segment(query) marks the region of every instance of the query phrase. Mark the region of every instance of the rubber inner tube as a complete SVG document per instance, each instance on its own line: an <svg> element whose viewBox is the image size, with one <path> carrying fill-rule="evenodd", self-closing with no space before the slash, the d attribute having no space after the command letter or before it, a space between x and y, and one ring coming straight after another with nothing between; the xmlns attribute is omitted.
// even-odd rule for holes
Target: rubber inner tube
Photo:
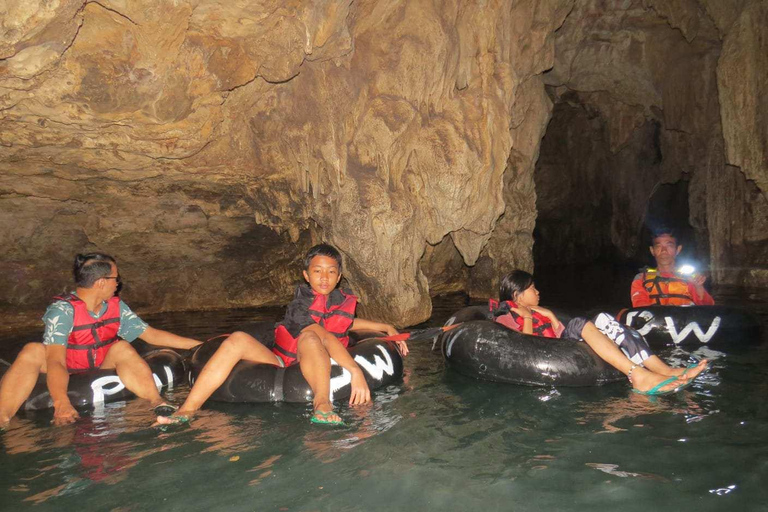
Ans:
<svg viewBox="0 0 768 512"><path fill-rule="evenodd" d="M74 408L86 408L102 404L126 399L135 395L126 389L114 370L94 370L70 375L68 387L68 396ZM141 354L149 365L156 384L160 390L168 390L187 382L187 372L183 357L174 350L167 348L156 348ZM41 374L28 398L22 405L20 410L29 411L43 410L53 407L53 401L47 387L45 374ZM0 370L0 378L7 370L8 366L4 364Z"/></svg>
<svg viewBox="0 0 768 512"><path fill-rule="evenodd" d="M440 336L442 351L448 366L467 376L489 381L540 386L596 386L624 380L625 376L605 362L583 341L568 339L547 338L519 333L488 319L487 308L472 306L461 310L452 316L453 324L462 324Z"/></svg>
<svg viewBox="0 0 768 512"><path fill-rule="evenodd" d="M705 346L720 348L747 346L762 342L760 322L754 315L740 308L716 305L712 306L654 306L635 308L620 311L618 320L636 329L643 335L653 349L668 346L684 346L690 348Z"/></svg>
<svg viewBox="0 0 768 512"><path fill-rule="evenodd" d="M265 402L291 402L298 403L311 402L313 397L312 391L301 373L299 365L295 364L286 368L281 368L276 365L260 364L241 361L234 368L226 380L212 395L210 399L215 401L256 403ZM374 338L370 338L358 342L348 350L363 371L370 390L379 389L398 382L403 378L403 361L395 343ZM227 336L221 336L204 342L193 355L191 361L191 383L195 381L204 366ZM348 398L351 392L351 374L333 362L331 369L331 400L340 400Z"/></svg>

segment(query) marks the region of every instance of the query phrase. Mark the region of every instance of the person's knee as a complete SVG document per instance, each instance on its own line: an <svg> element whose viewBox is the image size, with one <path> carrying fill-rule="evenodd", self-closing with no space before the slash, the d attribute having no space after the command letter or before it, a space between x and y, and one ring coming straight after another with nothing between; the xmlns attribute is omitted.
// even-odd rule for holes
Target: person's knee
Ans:
<svg viewBox="0 0 768 512"><path fill-rule="evenodd" d="M319 350L324 348L321 338L317 334L313 332L304 332L298 337L297 342L297 353L302 353L302 352Z"/></svg>
<svg viewBox="0 0 768 512"><path fill-rule="evenodd" d="M258 342L257 340L247 333L240 331L236 331L224 340L221 346L226 350L242 351L242 350L251 345Z"/></svg>
<svg viewBox="0 0 768 512"><path fill-rule="evenodd" d="M124 340L118 340L111 346L108 353L113 353L116 355L124 356L128 357L133 356L138 356L138 354L132 345L128 342Z"/></svg>
<svg viewBox="0 0 768 512"><path fill-rule="evenodd" d="M134 365L142 363L146 365L146 363L130 343L124 340L120 340L111 345L101 366L102 367L107 369L116 367L117 365L128 364Z"/></svg>
<svg viewBox="0 0 768 512"><path fill-rule="evenodd" d="M27 364L35 364L44 365L46 358L46 354L45 347L42 343L36 342L25 344L17 357L17 361Z"/></svg>

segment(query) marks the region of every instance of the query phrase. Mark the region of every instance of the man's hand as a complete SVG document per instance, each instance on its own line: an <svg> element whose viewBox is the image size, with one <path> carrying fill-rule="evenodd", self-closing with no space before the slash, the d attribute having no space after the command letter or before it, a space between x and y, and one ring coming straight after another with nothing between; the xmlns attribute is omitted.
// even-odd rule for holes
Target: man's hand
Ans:
<svg viewBox="0 0 768 512"><path fill-rule="evenodd" d="M371 393L361 369L359 368L351 372L351 394L349 402L350 405L358 405L368 403L371 399Z"/></svg>
<svg viewBox="0 0 768 512"><path fill-rule="evenodd" d="M408 355L409 351L407 344L404 340L396 340L395 343L402 356L404 357ZM386 331L387 336L395 336L399 334L399 332L393 325L389 324L385 324L386 326L385 333Z"/></svg>
<svg viewBox="0 0 768 512"><path fill-rule="evenodd" d="M706 292L705 291L703 285L706 280L706 275L699 274L689 280L694 284L698 296L703 297Z"/></svg>
<svg viewBox="0 0 768 512"><path fill-rule="evenodd" d="M54 417L52 423L57 426L61 426L73 423L79 418L79 414L74 408L68 400L66 403L62 403L54 404Z"/></svg>

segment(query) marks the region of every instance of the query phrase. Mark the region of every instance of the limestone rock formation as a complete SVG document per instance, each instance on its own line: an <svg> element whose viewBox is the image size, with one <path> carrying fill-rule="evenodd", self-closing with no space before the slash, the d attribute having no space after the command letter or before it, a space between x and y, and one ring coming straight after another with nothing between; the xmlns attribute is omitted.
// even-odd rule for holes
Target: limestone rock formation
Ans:
<svg viewBox="0 0 768 512"><path fill-rule="evenodd" d="M0 307L7 327L34 320L51 296L69 286L68 268L74 253L99 249L116 255L127 283L126 300L141 312L284 303L291 295L305 250L320 239L336 244L345 255L347 282L362 299L361 314L405 326L423 320L430 314L430 294L464 289L477 296L492 296L500 272L516 267L531 269L534 226L552 243L536 257L576 261L584 242L627 259L637 253L647 208L660 185L687 182L691 225L702 253L710 253L716 281L736 283L759 278L766 262L765 192L768 181L766 130L766 2L753 0L556 0L430 1L188 0L10 0L0 6L0 234L5 272L0 275ZM744 209L719 195L727 187L745 201ZM751 275L725 269L752 264Z"/></svg>
<svg viewBox="0 0 768 512"><path fill-rule="evenodd" d="M729 164L740 167L747 178L754 181L762 191L768 191L768 100L764 92L768 89L768 2L752 2L731 26L725 38L718 68L718 84L727 159Z"/></svg>
<svg viewBox="0 0 768 512"><path fill-rule="evenodd" d="M35 316L51 295L67 287L69 262L76 252L99 249L116 255L127 282L126 299L141 311L225 307L285 302L299 273L299 258L310 244L324 238L344 252L348 282L361 297L363 314L404 325L423 320L430 314L430 286L422 270L425 251L449 237L463 265L474 265L484 253L494 271L501 261L530 262L530 234L535 216L530 173L550 109L537 75L553 65L553 34L572 6L572 0L475 3L458 1L435 4L427 1L351 2L182 0L178 1L73 0L56 2L12 1L3 16L0 46L0 184L6 272L0 280L3 313ZM504 175L509 164L529 183L519 205L505 204ZM502 212L519 240L490 240ZM457 257L450 251L426 272Z"/></svg>

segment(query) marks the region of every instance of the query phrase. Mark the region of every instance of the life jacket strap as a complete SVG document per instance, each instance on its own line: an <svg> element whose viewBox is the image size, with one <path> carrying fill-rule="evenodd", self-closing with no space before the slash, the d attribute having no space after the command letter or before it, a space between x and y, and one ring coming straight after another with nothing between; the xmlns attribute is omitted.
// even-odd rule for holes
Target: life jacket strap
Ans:
<svg viewBox="0 0 768 512"><path fill-rule="evenodd" d="M116 323L120 322L120 318L112 318L110 319L102 320L94 323L81 325L79 326L73 327L72 331L77 331L91 329L96 329L109 324Z"/></svg>
<svg viewBox="0 0 768 512"><path fill-rule="evenodd" d="M288 351L278 344L275 344L273 348L282 354L288 357L289 358L295 359L297 358L297 354L293 352Z"/></svg>

